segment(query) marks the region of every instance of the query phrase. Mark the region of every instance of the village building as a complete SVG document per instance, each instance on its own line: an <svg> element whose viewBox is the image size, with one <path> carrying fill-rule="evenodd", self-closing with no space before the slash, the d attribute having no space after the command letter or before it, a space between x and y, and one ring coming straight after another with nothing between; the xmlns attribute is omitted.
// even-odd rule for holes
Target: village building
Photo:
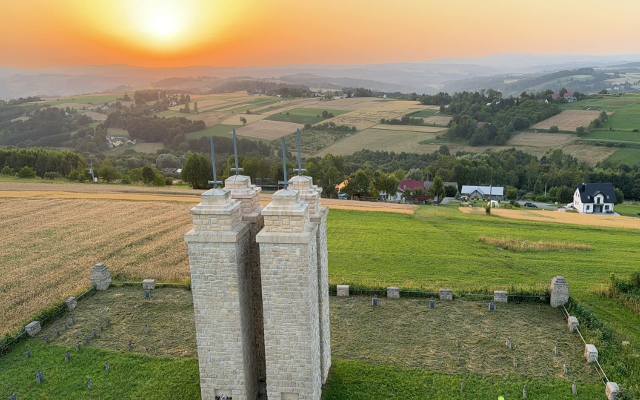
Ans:
<svg viewBox="0 0 640 400"><path fill-rule="evenodd" d="M485 186L463 185L461 191L461 195L471 200L475 200L479 199L500 201L504 200L504 187L500 186Z"/></svg>
<svg viewBox="0 0 640 400"><path fill-rule="evenodd" d="M581 213L589 214L610 213L614 213L614 204L616 200L615 192L613 184L609 183L583 183L575 190L572 207Z"/></svg>

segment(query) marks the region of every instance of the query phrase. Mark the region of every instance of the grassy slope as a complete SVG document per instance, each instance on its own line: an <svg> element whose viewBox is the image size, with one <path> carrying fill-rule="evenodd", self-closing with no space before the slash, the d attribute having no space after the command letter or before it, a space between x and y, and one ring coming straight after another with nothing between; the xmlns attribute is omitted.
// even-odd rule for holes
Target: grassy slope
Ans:
<svg viewBox="0 0 640 400"><path fill-rule="evenodd" d="M314 124L322 121L327 118L322 117L322 112L326 111L334 116L337 116L345 113L348 111L341 110L312 108L298 108L275 114L266 119L270 120L290 122L304 124Z"/></svg>
<svg viewBox="0 0 640 400"><path fill-rule="evenodd" d="M79 353L74 349L45 344L39 340L30 340L19 345L9 354L0 358L0 397L7 398L13 393L17 394L18 399L78 399L85 398L108 399L199 399L199 385L197 360L188 358L155 358L138 355L112 352L90 348L82 348ZM37 371L42 371L45 376L45 383L41 385L36 384L35 377ZM70 363L65 363L65 354L68 350L72 352L72 359ZM104 370L104 364L107 360L112 368L108 376ZM94 384L90 395L86 384L91 377ZM32 352L32 357L28 358L24 355L29 348ZM10 368L12 373L5 373Z"/></svg>

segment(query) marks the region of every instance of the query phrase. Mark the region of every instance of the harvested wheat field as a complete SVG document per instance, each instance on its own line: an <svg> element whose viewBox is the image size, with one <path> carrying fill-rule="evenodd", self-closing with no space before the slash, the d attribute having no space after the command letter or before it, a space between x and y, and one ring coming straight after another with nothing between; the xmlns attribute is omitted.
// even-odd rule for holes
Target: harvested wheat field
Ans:
<svg viewBox="0 0 640 400"><path fill-rule="evenodd" d="M105 262L114 276L129 279L155 278L162 281L186 281L189 277L186 248L182 236L190 229L191 219L187 204L144 202L77 200L0 199L0 235L3 239L0 249L0 321L0 336L17 331L35 315L54 304L60 303L67 297L87 289L90 285L90 267L97 262Z"/></svg>
<svg viewBox="0 0 640 400"><path fill-rule="evenodd" d="M451 122L452 118L453 117L440 115L434 115L436 116L432 116L423 118L423 122L428 125L441 126L446 127Z"/></svg>
<svg viewBox="0 0 640 400"><path fill-rule="evenodd" d="M535 210L524 210L502 209L496 208L491 211L492 216L497 216L505 218L541 222L557 223L578 225L596 227L634 229L640 229L640 219L632 217L600 215L589 215L570 212ZM462 213L482 215L486 212L483 208L460 207L459 209Z"/></svg>
<svg viewBox="0 0 640 400"><path fill-rule="evenodd" d="M413 101L389 101L381 100L358 103L346 103L346 101L352 99L345 99L326 102L321 104L327 108L338 109L344 104L349 104L356 110L322 122L333 122L337 125L342 125L353 126L359 130L369 128L379 124L381 119L389 119L400 118L409 113L425 109L425 106Z"/></svg>
<svg viewBox="0 0 640 400"><path fill-rule="evenodd" d="M255 122L237 129L237 135L267 140L274 140L295 133L297 129L302 129L304 125L289 122L265 120L259 120Z"/></svg>
<svg viewBox="0 0 640 400"><path fill-rule="evenodd" d="M588 127L590 123L600 115L600 111L596 110L566 110L558 114L532 126L533 129L549 129L553 126L557 126L560 131L566 131L575 132L578 127Z"/></svg>

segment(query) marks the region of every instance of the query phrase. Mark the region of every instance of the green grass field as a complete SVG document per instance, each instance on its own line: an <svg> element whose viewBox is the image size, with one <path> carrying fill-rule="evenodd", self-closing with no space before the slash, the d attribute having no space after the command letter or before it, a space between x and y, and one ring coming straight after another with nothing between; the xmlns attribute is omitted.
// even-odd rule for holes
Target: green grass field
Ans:
<svg viewBox="0 0 640 400"><path fill-rule="evenodd" d="M82 95L65 97L60 99L53 100L49 100L45 101L46 104L54 106L60 103L70 103L87 104L98 105L115 101L123 95L109 94L96 94L94 95Z"/></svg>
<svg viewBox="0 0 640 400"><path fill-rule="evenodd" d="M266 119L276 121L280 121L304 124L315 124L331 117L332 116L324 117L322 116L323 110L334 116L337 116L345 113L348 111L342 110L327 109L307 108L297 108L272 115Z"/></svg>
<svg viewBox="0 0 640 400"><path fill-rule="evenodd" d="M436 110L432 109L425 109L409 114L410 117L419 118L426 118L440 113Z"/></svg>
<svg viewBox="0 0 640 400"><path fill-rule="evenodd" d="M223 124L220 124L207 128L203 130L189 133L186 135L187 139L197 139L202 137L219 136L225 136L230 138L232 135L232 131L234 128L238 128L238 126L228 125Z"/></svg>
<svg viewBox="0 0 640 400"><path fill-rule="evenodd" d="M604 96L594 99L590 99L574 103L565 104L562 107L566 109L595 109L615 113L610 117L606 128L612 127L615 130L627 130L640 129L640 95L636 94L627 94L620 96Z"/></svg>
<svg viewBox="0 0 640 400"><path fill-rule="evenodd" d="M4 400L15 393L18 399L131 399L139 398L152 399L198 399L200 395L198 367L197 360L190 358L159 358L130 353L107 351L89 347L82 347L79 352L71 348L47 344L38 339L21 343L10 353L0 358L0 394ZM45 380L44 384L36 384L35 374L39 371L44 372ZM73 354L70 362L65 362L65 354L68 350ZM89 378L94 382L92 390L87 389ZM110 372L106 374L105 367L107 361L110 366ZM33 355L29 358L25 355L29 350Z"/></svg>
<svg viewBox="0 0 640 400"><path fill-rule="evenodd" d="M632 166L640 164L640 148L621 148L616 150L614 154L607 158L607 160L616 163L620 163Z"/></svg>
<svg viewBox="0 0 640 400"><path fill-rule="evenodd" d="M586 140L596 140L600 142L625 143L634 144L640 144L640 132L626 131L593 130L595 131L590 132L581 139Z"/></svg>
<svg viewBox="0 0 640 400"><path fill-rule="evenodd" d="M640 215L640 203L634 202L633 203L625 202L626 203L619 204L615 206L615 211L622 215L628 216L639 217Z"/></svg>
<svg viewBox="0 0 640 400"><path fill-rule="evenodd" d="M211 108L211 110L218 111L229 111L235 113L242 113L252 109L262 107L278 102L280 100L276 97L269 97L264 96L260 97L254 98L249 97L244 101L239 104L233 106L225 105L217 107Z"/></svg>
<svg viewBox="0 0 640 400"><path fill-rule="evenodd" d="M442 287L451 287L457 295L464 292L491 292L498 288L513 292L544 292L554 275L567 277L573 298L604 325L580 319L585 339L599 347L601 362L610 379L622 384L633 395L640 396L640 316L614 299L603 297L599 294L608 284L611 272L624 279L640 269L640 231L509 220L493 216L463 214L451 207L421 207L414 216L334 210L329 214L329 259L331 283L371 288L398 286L404 289L436 290ZM483 365L462 365L437 354L447 343L420 336L443 331L438 335L449 337L468 328L452 328L451 336L440 321L432 320L417 305L385 310L391 317L361 315L369 308L362 304L337 310L338 321L346 321L344 331L336 334L335 357L329 381L324 390L323 399L496 399L500 394L511 400L521 398L525 384L531 399L572 399L570 381L560 373L542 377L537 372L548 363L534 364L517 374L484 374ZM104 349L83 348L68 367L64 365L64 335L61 343L46 345L39 340L30 340L21 344L10 354L0 358L0 396L8 397L12 392L27 393L18 398L87 398L86 381L91 377L95 383L93 393L96 398L198 398L197 362L189 358L158 358ZM513 252L483 243L481 237L589 244L592 250ZM604 398L604 385L578 377L578 399ZM35 371L44 370L51 386L35 385ZM478 337L459 340L480 340L483 334L490 342L492 328L479 328ZM640 208L637 204L622 204L617 211L631 214ZM100 375L105 359L113 365L110 376ZM485 321L469 312L468 316L480 327ZM580 356L572 353L574 368L581 368ZM483 342L496 358L499 347ZM34 351L33 359L23 357L28 345ZM540 336L538 326L533 326L530 334ZM557 335L570 335L559 327ZM555 361L551 369L562 367ZM398 324L388 325L390 317ZM419 330L409 324L422 324ZM452 312L449 320L454 321L456 314ZM433 333L427 326L435 323ZM426 343L435 350L429 353Z"/></svg>

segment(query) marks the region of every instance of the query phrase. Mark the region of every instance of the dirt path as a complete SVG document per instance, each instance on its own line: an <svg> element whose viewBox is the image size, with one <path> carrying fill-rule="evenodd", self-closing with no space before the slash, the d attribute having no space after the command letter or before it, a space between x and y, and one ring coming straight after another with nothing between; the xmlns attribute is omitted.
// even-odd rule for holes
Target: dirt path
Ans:
<svg viewBox="0 0 640 400"><path fill-rule="evenodd" d="M598 227L636 229L640 229L640 218L619 216L597 215L590 215L566 212L535 210L492 209L492 215L512 219L534 221L538 222L559 223ZM462 213L469 214L485 214L485 209L465 207L458 208Z"/></svg>
<svg viewBox="0 0 640 400"><path fill-rule="evenodd" d="M180 188L158 188L118 185L66 184L52 183L53 184L0 182L0 198L62 199L99 200L148 201L190 203L197 204L203 191ZM404 204L326 199L322 199L321 204L331 209L377 212L385 212L411 215L415 213L416 206ZM271 194L261 194L261 202L264 207L271 201Z"/></svg>

